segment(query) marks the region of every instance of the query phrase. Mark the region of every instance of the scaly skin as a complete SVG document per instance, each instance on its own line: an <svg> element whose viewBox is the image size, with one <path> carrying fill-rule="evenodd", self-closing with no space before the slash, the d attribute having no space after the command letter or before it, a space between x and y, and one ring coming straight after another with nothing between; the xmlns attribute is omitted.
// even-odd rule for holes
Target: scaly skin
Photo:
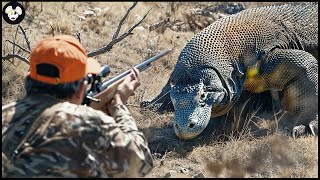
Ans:
<svg viewBox="0 0 320 180"><path fill-rule="evenodd" d="M190 139L199 135L206 127L210 118L223 115L229 111L235 103L244 89L257 93L269 90L284 91L283 105L286 115L280 122L281 129L291 129L298 124L306 125L313 120L318 112L318 61L318 3L305 3L301 5L289 5L273 6L249 9L218 20L197 34L187 43L180 56L168 82L159 95L150 102L160 104L159 111L175 109L174 130L177 136L182 139Z"/></svg>

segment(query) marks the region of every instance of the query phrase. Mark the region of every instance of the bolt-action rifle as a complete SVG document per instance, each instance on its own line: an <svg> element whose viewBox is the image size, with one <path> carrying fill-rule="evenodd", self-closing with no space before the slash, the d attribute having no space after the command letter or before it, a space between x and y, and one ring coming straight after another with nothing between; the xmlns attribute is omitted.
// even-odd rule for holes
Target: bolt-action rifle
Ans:
<svg viewBox="0 0 320 180"><path fill-rule="evenodd" d="M103 66L100 73L98 74L90 74L85 78L88 80L88 84L90 84L90 88L86 90L86 94L82 103L87 105L95 109L100 110L103 105L111 101L115 94L117 88L119 84L121 84L126 76L130 74L130 70L128 70L116 76L111 79L106 81L102 81L102 78L106 77L110 72L110 68L107 66ZM141 72L145 70L152 65L151 64L151 63L157 60L165 55L171 51L172 50L166 50L135 66L135 68L136 68Z"/></svg>

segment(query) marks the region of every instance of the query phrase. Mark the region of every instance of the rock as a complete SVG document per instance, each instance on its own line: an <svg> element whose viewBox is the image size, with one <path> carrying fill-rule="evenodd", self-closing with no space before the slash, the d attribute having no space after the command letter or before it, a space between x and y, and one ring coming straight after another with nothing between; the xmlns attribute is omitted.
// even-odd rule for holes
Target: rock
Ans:
<svg viewBox="0 0 320 180"><path fill-rule="evenodd" d="M184 174L188 174L189 172L190 171L186 168L182 167L180 168L180 172Z"/></svg>
<svg viewBox="0 0 320 180"><path fill-rule="evenodd" d="M97 16L100 16L102 11L102 9L97 7L96 7L93 9Z"/></svg>
<svg viewBox="0 0 320 180"><path fill-rule="evenodd" d="M39 25L41 26L45 26L47 24L45 22L41 21L40 21Z"/></svg>
<svg viewBox="0 0 320 180"><path fill-rule="evenodd" d="M245 10L244 4L240 3L232 3L228 5L227 6L227 7L225 11L225 13L230 14L234 14L239 12L243 10Z"/></svg>
<svg viewBox="0 0 320 180"><path fill-rule="evenodd" d="M89 17L94 16L95 12L90 10L87 10L83 12L83 14L85 17Z"/></svg>
<svg viewBox="0 0 320 180"><path fill-rule="evenodd" d="M139 26L135 28L135 30L144 31L146 29L142 26Z"/></svg>
<svg viewBox="0 0 320 180"><path fill-rule="evenodd" d="M203 173L199 173L197 175L196 173L193 177L192 175L192 178L206 178Z"/></svg>
<svg viewBox="0 0 320 180"><path fill-rule="evenodd" d="M214 20L212 17L208 17L207 20L209 23L210 21L210 24L215 21Z"/></svg>
<svg viewBox="0 0 320 180"><path fill-rule="evenodd" d="M86 19L85 16L78 16L80 21L84 21Z"/></svg>
<svg viewBox="0 0 320 180"><path fill-rule="evenodd" d="M162 178L174 178L177 174L177 172L175 171L169 171L169 172L165 174Z"/></svg>
<svg viewBox="0 0 320 180"><path fill-rule="evenodd" d="M172 29L174 31L178 31L178 28L176 25L172 26L171 30Z"/></svg>
<svg viewBox="0 0 320 180"><path fill-rule="evenodd" d="M192 177L185 174L180 173L172 170L169 171L169 172L165 174L162 178L190 178Z"/></svg>

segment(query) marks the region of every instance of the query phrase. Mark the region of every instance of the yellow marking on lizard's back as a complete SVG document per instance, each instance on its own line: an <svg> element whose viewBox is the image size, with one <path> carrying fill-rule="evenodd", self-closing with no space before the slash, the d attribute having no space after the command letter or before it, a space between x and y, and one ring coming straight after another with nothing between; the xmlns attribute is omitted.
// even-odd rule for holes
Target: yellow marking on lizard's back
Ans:
<svg viewBox="0 0 320 180"><path fill-rule="evenodd" d="M265 80L259 75L259 71L258 68L254 67L252 68L248 68L247 72L247 76L244 83L244 89L255 93L259 93L267 90L266 88L267 86Z"/></svg>

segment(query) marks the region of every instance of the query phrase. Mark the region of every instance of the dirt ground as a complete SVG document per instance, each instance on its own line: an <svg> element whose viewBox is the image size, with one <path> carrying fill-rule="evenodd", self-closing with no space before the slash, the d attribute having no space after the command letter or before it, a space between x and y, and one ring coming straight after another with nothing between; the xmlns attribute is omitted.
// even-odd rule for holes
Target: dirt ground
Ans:
<svg viewBox="0 0 320 180"><path fill-rule="evenodd" d="M269 128L267 123L272 123L273 116L253 107L243 111L241 115L249 114L249 117L245 118L243 127L237 128L235 121L239 115L218 118L210 122L207 129L198 137L188 141L180 140L175 136L172 125L173 113L160 114L147 110L142 110L139 105L141 101L151 99L159 93L167 81L181 51L189 39L206 26L221 17L229 15L225 9L227 4L234 4L230 2L139 2L128 16L123 25L120 34L125 33L149 11L149 13L143 22L133 30L133 34L118 43L108 52L94 57L102 64L110 66L111 70L110 78L166 49L172 49L172 52L160 60L155 62L152 67L141 73L141 85L135 94L128 102L128 107L137 121L139 129L144 132L155 159L155 167L146 177L154 178L159 177L318 177L318 137L302 137L294 140L290 137L284 136ZM80 35L80 39L85 48L90 52L109 43L121 19L132 4L131 2L24 2L26 13L25 18L20 24L25 30L32 49L42 38L58 34ZM2 61L2 106L18 99L24 96L23 77L28 72L28 65L20 60ZM4 40L11 40L18 26L11 26L2 20L2 56L12 52L12 45ZM241 6L246 9L266 5L279 4L283 2L241 2ZM211 16L196 15L196 10L211 9L217 8ZM26 47L26 43L20 30L16 37L16 42L21 43L21 46ZM27 58L29 54L18 49L14 51ZM265 102L264 106L271 105ZM6 4L2 1L2 7Z"/></svg>

